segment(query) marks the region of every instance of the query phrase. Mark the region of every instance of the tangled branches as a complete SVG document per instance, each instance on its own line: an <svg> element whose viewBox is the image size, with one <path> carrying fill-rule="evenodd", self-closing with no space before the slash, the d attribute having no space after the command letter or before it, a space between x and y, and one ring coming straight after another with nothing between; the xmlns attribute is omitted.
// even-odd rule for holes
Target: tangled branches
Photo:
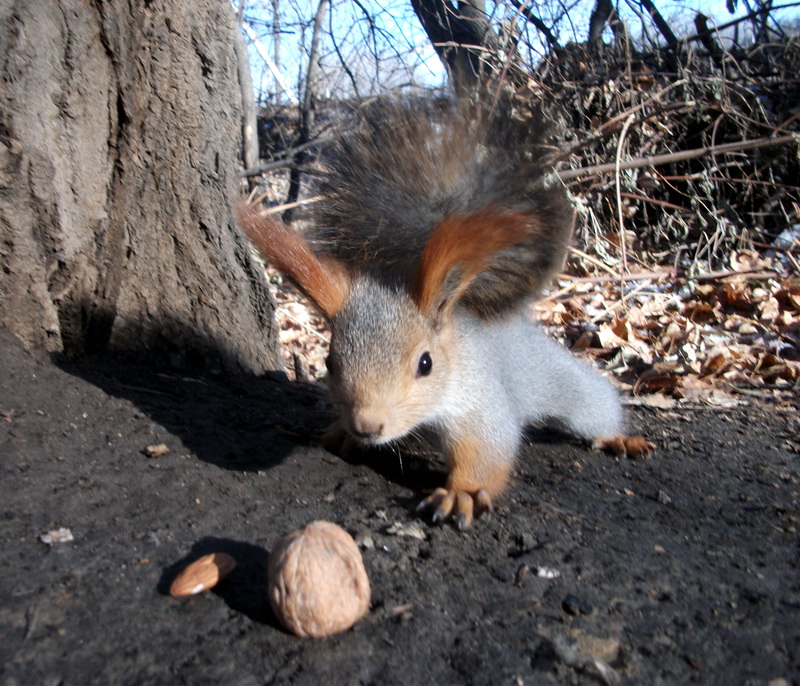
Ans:
<svg viewBox="0 0 800 686"><path fill-rule="evenodd" d="M726 53L720 61L686 51L669 66L663 54L631 55L607 49L600 54L574 44L556 54L537 69L531 86L552 101L562 116L569 148L563 157L568 167L582 169L605 164L605 173L566 172L570 189L579 201L583 218L577 240L605 256L624 246L640 253L639 258L650 263L690 262L708 269L722 267L732 249L772 246L779 236L789 234L800 221L800 144L798 140L800 43L795 37L738 55ZM741 143L763 138L762 145L746 151ZM655 157L665 162L654 167L647 162ZM686 151L703 150L710 154L686 155ZM640 162L623 165L632 159Z"/></svg>

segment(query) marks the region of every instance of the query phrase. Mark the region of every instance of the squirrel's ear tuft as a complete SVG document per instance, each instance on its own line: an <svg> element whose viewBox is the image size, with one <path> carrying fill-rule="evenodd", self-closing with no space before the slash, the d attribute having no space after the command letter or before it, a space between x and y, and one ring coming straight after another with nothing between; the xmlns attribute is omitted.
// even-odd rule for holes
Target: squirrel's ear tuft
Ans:
<svg viewBox="0 0 800 686"><path fill-rule="evenodd" d="M333 318L343 307L348 297L351 280L344 266L332 259L319 258L311 250L307 242L278 219L262 215L254 206L241 202L238 207L240 225L244 233L264 260L275 267L291 279L328 319Z"/></svg>
<svg viewBox="0 0 800 686"><path fill-rule="evenodd" d="M536 215L505 212L492 208L470 215L449 215L436 226L425 245L411 290L412 298L422 313L428 316L438 316L449 309L467 289L474 278L487 268L496 253L534 238L541 233L542 225Z"/></svg>

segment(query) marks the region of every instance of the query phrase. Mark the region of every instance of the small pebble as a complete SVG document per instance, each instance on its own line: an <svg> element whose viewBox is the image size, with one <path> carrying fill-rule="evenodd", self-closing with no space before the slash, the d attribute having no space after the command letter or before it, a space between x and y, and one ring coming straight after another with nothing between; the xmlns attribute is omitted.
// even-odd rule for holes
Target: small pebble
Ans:
<svg viewBox="0 0 800 686"><path fill-rule="evenodd" d="M423 541L427 539L427 535L420 525L417 522L407 523L396 522L385 529L385 534L393 536L414 538Z"/></svg>
<svg viewBox="0 0 800 686"><path fill-rule="evenodd" d="M374 540L371 533L368 529L364 529L357 534L354 539L357 545L361 548L365 550L375 550L375 545Z"/></svg>
<svg viewBox="0 0 800 686"><path fill-rule="evenodd" d="M658 490L656 498L657 502L664 505L668 505L672 502L671 499L666 492L662 490Z"/></svg>
<svg viewBox="0 0 800 686"><path fill-rule="evenodd" d="M541 578L550 579L554 579L560 577L560 571L556 569L544 566L542 566L537 568L537 576Z"/></svg>
<svg viewBox="0 0 800 686"><path fill-rule="evenodd" d="M59 543L63 543L72 542L74 539L73 535L70 529L64 527L58 528L60 529L53 530L39 536L39 540L43 543L49 546Z"/></svg>
<svg viewBox="0 0 800 686"><path fill-rule="evenodd" d="M157 458L162 456L168 453L169 449L166 444L162 444L152 445L147 446L143 451L146 457L151 458Z"/></svg>
<svg viewBox="0 0 800 686"><path fill-rule="evenodd" d="M574 595L569 594L562 600L562 607L564 611L571 615L576 616L580 614L591 614L593 608L589 603Z"/></svg>
<svg viewBox="0 0 800 686"><path fill-rule="evenodd" d="M526 552L530 550L534 547L536 542L533 536L530 533L526 532L520 534L516 536L516 542L518 547L521 552Z"/></svg>

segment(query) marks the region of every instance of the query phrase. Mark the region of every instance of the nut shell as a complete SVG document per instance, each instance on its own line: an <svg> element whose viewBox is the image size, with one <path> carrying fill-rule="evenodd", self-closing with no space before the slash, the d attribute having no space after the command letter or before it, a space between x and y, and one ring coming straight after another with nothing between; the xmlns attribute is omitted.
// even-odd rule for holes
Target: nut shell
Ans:
<svg viewBox="0 0 800 686"><path fill-rule="evenodd" d="M234 558L224 553L213 553L202 557L187 566L174 580L170 588L170 595L180 597L198 594L213 587L232 572L236 566Z"/></svg>
<svg viewBox="0 0 800 686"><path fill-rule="evenodd" d="M349 629L368 611L370 600L370 585L360 552L352 537L340 527L328 521L316 521L287 535L277 543L270 555L268 565L268 594L271 606L283 625L299 637L322 637Z"/></svg>

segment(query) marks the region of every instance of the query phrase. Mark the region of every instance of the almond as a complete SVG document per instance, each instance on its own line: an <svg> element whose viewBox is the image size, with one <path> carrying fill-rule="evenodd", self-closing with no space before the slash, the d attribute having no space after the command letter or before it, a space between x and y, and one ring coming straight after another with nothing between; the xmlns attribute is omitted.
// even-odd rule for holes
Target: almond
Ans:
<svg viewBox="0 0 800 686"><path fill-rule="evenodd" d="M200 558L190 564L176 577L171 586L170 591L171 596L180 597L198 594L213 587L232 572L236 566L234 558L224 553L211 553Z"/></svg>

